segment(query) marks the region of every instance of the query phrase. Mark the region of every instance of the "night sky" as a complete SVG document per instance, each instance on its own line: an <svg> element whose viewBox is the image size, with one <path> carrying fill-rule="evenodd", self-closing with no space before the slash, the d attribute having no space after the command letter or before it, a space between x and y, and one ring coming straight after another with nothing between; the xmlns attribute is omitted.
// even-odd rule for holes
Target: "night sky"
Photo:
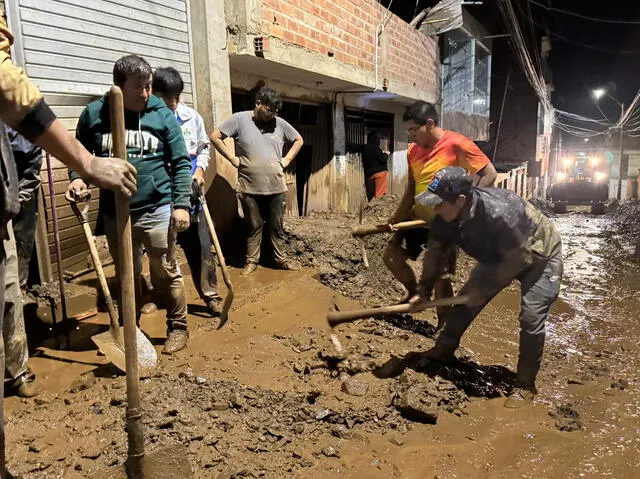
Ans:
<svg viewBox="0 0 640 479"><path fill-rule="evenodd" d="M521 27L530 40L536 36L551 35L552 49L550 56L550 64L555 91L552 100L556 108L594 118L603 118L591 94L592 89L606 87L609 93L625 104L629 104L640 86L640 0L533 0L511 0L520 18ZM505 33L505 28L497 8L497 0L485 0L479 5L468 5L464 6L493 34ZM378 0L384 7L390 4L393 12L410 22L415 13L436 3L436 0ZM593 21L542 8L534 3L572 12L589 17L628 21L637 20L639 24L618 24ZM620 115L620 107L607 97L599 100L598 105L609 119L615 122ZM636 54L622 53L631 50Z"/></svg>
<svg viewBox="0 0 640 479"><path fill-rule="evenodd" d="M553 97L554 107L596 118L602 118L590 93L595 88L604 87L621 102L629 104L640 86L640 25L603 23L583 19L557 12L548 11L530 3L531 12L535 22L550 33L552 40L550 62L555 90ZM591 17L640 21L640 2L632 0L610 0L606 2L590 0L535 0L540 3L560 9L567 10ZM611 99L603 98L598 102L606 116L613 120L619 117L619 108ZM626 54L622 51L634 51L636 54ZM513 0L522 4L528 0Z"/></svg>

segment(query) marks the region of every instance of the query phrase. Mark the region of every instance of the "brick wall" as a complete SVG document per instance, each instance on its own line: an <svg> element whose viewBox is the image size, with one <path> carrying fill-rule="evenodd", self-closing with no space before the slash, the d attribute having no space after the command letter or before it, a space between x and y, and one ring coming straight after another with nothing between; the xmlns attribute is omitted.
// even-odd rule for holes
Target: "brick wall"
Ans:
<svg viewBox="0 0 640 479"><path fill-rule="evenodd" d="M287 42L333 58L339 62L373 72L375 68L375 44L376 28L386 14L386 9L375 0L262 0L261 10L263 34L279 38ZM379 54L379 87L384 77L390 79L390 90L394 92L394 81L423 90L433 91L437 84L437 45L435 39L425 37L399 18L392 14L384 29Z"/></svg>

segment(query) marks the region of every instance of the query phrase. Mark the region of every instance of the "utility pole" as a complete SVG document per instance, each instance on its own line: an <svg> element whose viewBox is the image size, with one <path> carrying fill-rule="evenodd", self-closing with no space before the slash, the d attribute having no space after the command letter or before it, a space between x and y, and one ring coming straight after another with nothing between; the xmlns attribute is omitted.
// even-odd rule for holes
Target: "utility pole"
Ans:
<svg viewBox="0 0 640 479"><path fill-rule="evenodd" d="M617 194L616 196L618 201L621 201L622 195L622 172L623 162L624 142L623 138L624 132L624 126L621 121L620 129L619 160L618 185L617 183ZM621 114L620 119L622 120L624 113L624 105L625 104L621 103Z"/></svg>

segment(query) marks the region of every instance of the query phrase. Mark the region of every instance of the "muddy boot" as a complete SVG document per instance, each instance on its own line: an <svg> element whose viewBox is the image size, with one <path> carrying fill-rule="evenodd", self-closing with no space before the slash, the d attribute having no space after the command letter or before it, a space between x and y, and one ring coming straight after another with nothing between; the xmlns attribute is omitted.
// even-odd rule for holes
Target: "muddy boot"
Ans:
<svg viewBox="0 0 640 479"><path fill-rule="evenodd" d="M300 266L295 263L288 261L284 260L286 261L279 261L274 263L274 269L283 270L297 271L300 270Z"/></svg>
<svg viewBox="0 0 640 479"><path fill-rule="evenodd" d="M243 276L246 276L251 274L257 270L258 266L256 263L251 262L247 262L243 268L240 274Z"/></svg>
<svg viewBox="0 0 640 479"><path fill-rule="evenodd" d="M514 409L521 408L532 404L536 393L535 387L531 388L515 387L511 392L505 401L504 407Z"/></svg>
<svg viewBox="0 0 640 479"><path fill-rule="evenodd" d="M173 354L183 349L187 346L188 339L189 335L187 330L177 329L175 330L169 331L162 352L164 354Z"/></svg>
<svg viewBox="0 0 640 479"><path fill-rule="evenodd" d="M210 299L207 301L206 308L207 312L213 317L219 317L221 313L221 301L218 299Z"/></svg>
<svg viewBox="0 0 640 479"><path fill-rule="evenodd" d="M158 309L157 305L153 302L147 302L142 306L141 311L140 309L141 314L150 314L154 312L158 311Z"/></svg>
<svg viewBox="0 0 640 479"><path fill-rule="evenodd" d="M35 375L28 369L27 371L14 380L11 384L7 386L7 390L15 392L16 395L23 398L28 398L33 397L41 393L41 391L36 381Z"/></svg>
<svg viewBox="0 0 640 479"><path fill-rule="evenodd" d="M424 353L424 357L432 361L444 364L448 364L456 361L454 350L446 346L441 346L436 343L436 345Z"/></svg>

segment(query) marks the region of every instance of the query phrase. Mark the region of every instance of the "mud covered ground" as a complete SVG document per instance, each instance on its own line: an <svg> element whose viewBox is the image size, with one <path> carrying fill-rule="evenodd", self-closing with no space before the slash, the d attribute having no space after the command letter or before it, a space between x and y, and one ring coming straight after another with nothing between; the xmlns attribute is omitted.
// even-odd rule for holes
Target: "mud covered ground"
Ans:
<svg viewBox="0 0 640 479"><path fill-rule="evenodd" d="M517 312L520 288L514 284L496 298L467 331L456 365L443 367L426 362L421 353L433 344L433 312L361 321L340 326L336 331L347 353L338 355L330 340L324 315L334 301L343 309L394 302L404 293L382 266L380 255L388 238L383 235L366 240L370 269L363 268L359 243L351 238L350 228L359 222L357 217L327 214L287 221L289 251L307 267L300 272L282 272L262 268L248 278L231 271L237 296L229 323L219 332L202 312L189 279L187 283L190 300L190 348L172 357L162 357L158 371L141 383L146 448L151 453L182 446L196 478L291 477L417 478L490 477L638 477L640 469L637 375L640 353L637 343L637 266L627 256L631 247L626 235L616 232L614 219L574 213L553 217L563 235L566 270L561 296L550 313L547 346L535 405L515 412L502 407L504 393L510 389L517 358ZM8 399L6 416L9 469L22 477L108 477L126 460L125 381L94 349L89 338L107 322L102 314L78 325L64 351L55 350L51 340L35 345L31 364L47 391L33 400ZM142 328L159 347L164 339L163 310L143 317ZM395 205L389 197L365 210L364 223L384 222ZM473 263L463 257L456 282L458 288Z"/></svg>
<svg viewBox="0 0 640 479"><path fill-rule="evenodd" d="M383 263L382 254L391 237L391 233L374 235L359 239L352 238L351 230L359 225L359 217L326 213L316 213L309 217L292 219L287 222L287 250L291 257L298 258L303 265L317 270L319 280L327 286L343 295L358 301L366 307L392 304L406 297L406 290L396 281ZM388 195L374 200L365 207L363 213L363 224L386 224L397 208L399 197ZM473 261L462 255L458 268L457 280L460 284L472 267ZM364 268L362 251L363 244L370 268ZM420 261L413 263L416 274L421 270Z"/></svg>

